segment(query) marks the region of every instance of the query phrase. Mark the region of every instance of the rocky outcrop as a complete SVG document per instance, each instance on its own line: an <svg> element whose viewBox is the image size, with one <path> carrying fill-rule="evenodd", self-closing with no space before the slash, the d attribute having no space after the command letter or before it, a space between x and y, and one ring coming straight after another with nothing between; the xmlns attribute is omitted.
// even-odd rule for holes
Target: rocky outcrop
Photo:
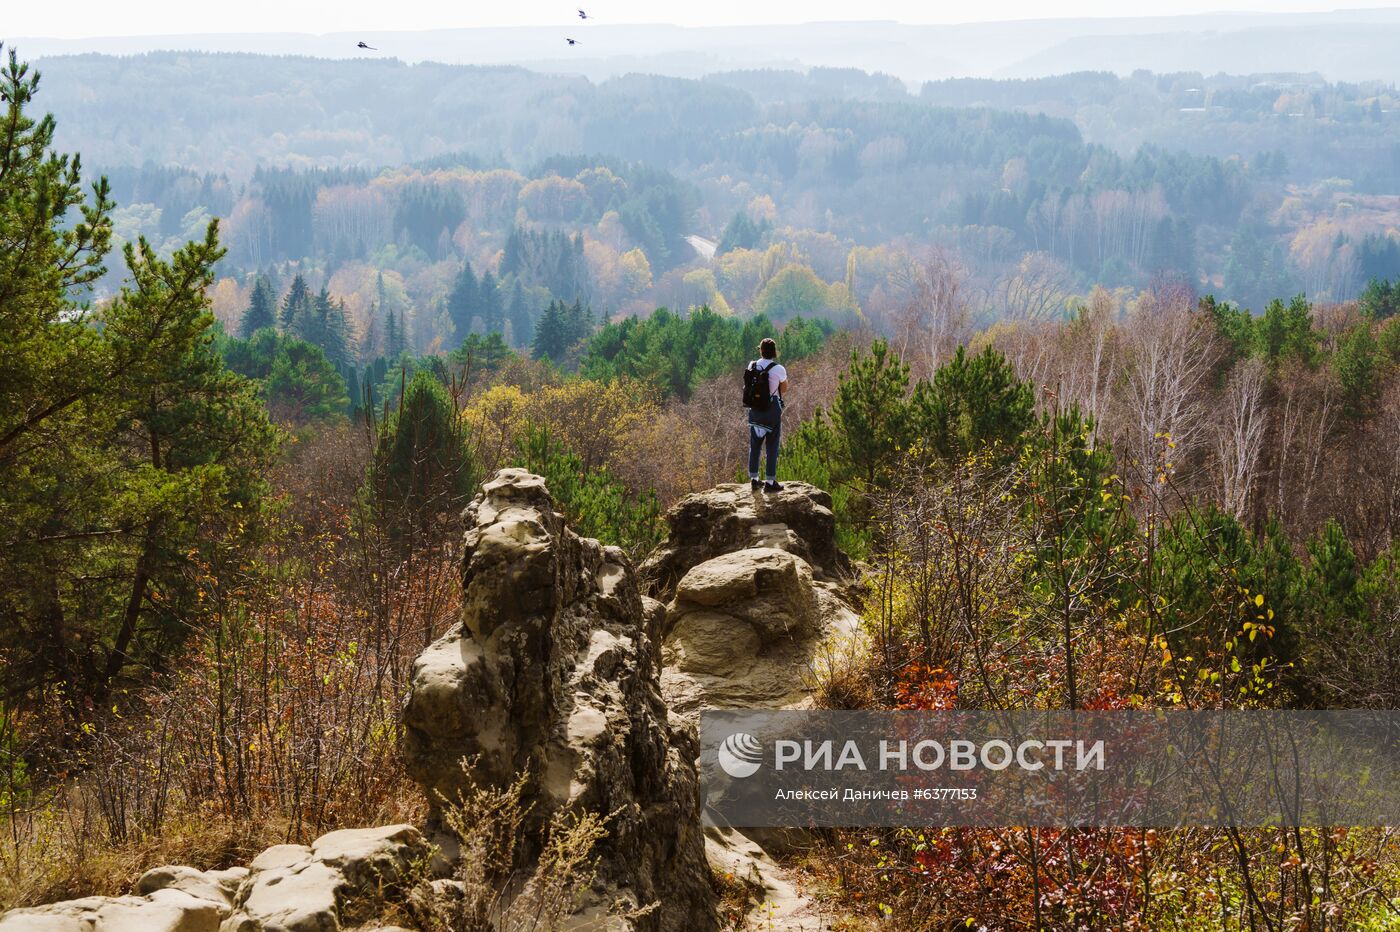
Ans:
<svg viewBox="0 0 1400 932"><path fill-rule="evenodd" d="M134 896L92 897L12 911L0 916L0 932L339 932L376 915L387 902L405 893L407 884L428 855L428 846L417 829L408 825L330 832L309 845L278 845L263 852L248 867L203 871L181 865L149 869L137 882Z"/></svg>
<svg viewBox="0 0 1400 932"><path fill-rule="evenodd" d="M608 815L608 836L598 844L597 903L620 901L660 907L635 923L637 928L704 930L717 925L700 824L694 734L670 727L658 680L659 609L645 606L634 569L623 551L581 538L566 528L541 478L519 470L504 470L483 486L483 494L469 507L463 575L463 620L417 659L404 715L403 756L409 772L423 784L433 806L431 828L440 829L441 806L474 786L506 788L524 772L530 834L560 810Z"/></svg>
<svg viewBox="0 0 1400 932"><path fill-rule="evenodd" d="M806 483L789 483L779 494L752 493L747 485L725 485L685 497L668 512L669 537L644 564L641 572L651 594L667 600L663 621L663 689L673 715L694 724L701 708L780 708L800 706L808 701L814 679L835 644L856 637L859 621L844 595L853 567L836 545L830 495Z"/></svg>
<svg viewBox="0 0 1400 932"><path fill-rule="evenodd" d="M725 484L686 496L668 511L669 537L644 563L640 569L647 595L666 603L674 597L677 585L690 569L710 559L749 548L765 547L788 551L808 563L817 579L835 583L847 582L852 576L852 564L835 544L835 522L830 494L804 482L786 482L781 493L751 493L749 485Z"/></svg>
<svg viewBox="0 0 1400 932"><path fill-rule="evenodd" d="M809 701L806 685L822 651L857 630L857 618L844 598L852 567L836 546L829 496L800 482L775 495L752 495L747 486L724 486L687 497L669 512L670 536L638 573L621 550L579 537L566 527L540 476L505 469L488 482L467 512L461 622L418 657L404 711L403 761L430 798L429 840L409 825L332 832L307 845L278 845L263 852L247 866L218 872L166 866L145 873L130 896L85 898L0 915L0 932L332 932L349 928L381 929L386 903L402 908L395 915L418 916L468 889L447 874L455 849L443 826L443 805L475 787L506 789L524 774L524 862L505 899L530 889L543 827L556 813L605 817L607 835L597 844L597 876L565 928L705 932L718 926L709 864L750 891L759 928L812 929L818 921L811 904L765 851L739 832L701 832L694 732L687 725L702 707L791 707ZM609 911L615 904L656 908L622 920Z"/></svg>
<svg viewBox="0 0 1400 932"><path fill-rule="evenodd" d="M724 485L685 497L668 512L669 536L641 567L647 594L664 603L662 689L675 718L694 724L704 708L791 708L811 705L813 687L827 665L840 662L860 645L860 622L848 599L855 584L853 565L835 544L835 524L829 494L808 484L792 482L779 493L753 493L747 485ZM773 853L805 847L809 840L801 832L711 829L706 832L706 857L715 874L743 890L751 909L742 927L788 932L829 928L814 901L803 895L787 872L774 860Z"/></svg>

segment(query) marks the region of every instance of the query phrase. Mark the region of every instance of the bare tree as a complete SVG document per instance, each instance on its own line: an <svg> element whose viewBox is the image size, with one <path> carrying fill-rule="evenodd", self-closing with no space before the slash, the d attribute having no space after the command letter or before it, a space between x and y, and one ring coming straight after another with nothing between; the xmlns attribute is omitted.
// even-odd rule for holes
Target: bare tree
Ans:
<svg viewBox="0 0 1400 932"><path fill-rule="evenodd" d="M1130 464L1140 471L1140 479L1146 488L1157 488L1160 479L1199 448L1206 435L1205 382L1215 358L1206 321L1193 313L1189 302L1170 292L1164 295L1150 292L1144 295L1126 329L1128 371L1118 409L1118 435Z"/></svg>
<svg viewBox="0 0 1400 932"><path fill-rule="evenodd" d="M1330 457L1330 441L1341 414L1338 385L1334 374L1328 369L1311 372L1304 363L1292 359L1285 364L1279 375L1280 395L1276 417L1276 458L1273 471L1275 504L1280 519L1296 533L1308 533L1313 529L1312 508L1320 480Z"/></svg>
<svg viewBox="0 0 1400 932"><path fill-rule="evenodd" d="M1244 517L1255 478L1267 427L1267 412L1264 402L1268 368L1262 359L1253 357L1238 364L1231 373L1222 396L1218 419L1213 424L1219 500L1222 508L1239 520Z"/></svg>
<svg viewBox="0 0 1400 932"><path fill-rule="evenodd" d="M1058 316L1064 308L1070 285L1070 274L1065 264L1045 253L1027 253L1017 265L1013 273L1001 282L999 297L1006 317L1018 320L1045 320Z"/></svg>
<svg viewBox="0 0 1400 932"><path fill-rule="evenodd" d="M952 355L958 345L966 339L969 330L970 316L963 286L966 276L964 267L944 250L938 248L913 273L912 296L896 319L896 342L901 358L910 364L914 378L928 378L941 362Z"/></svg>
<svg viewBox="0 0 1400 932"><path fill-rule="evenodd" d="M1056 371L1057 394L1061 403L1077 405L1082 413L1098 424L1104 420L1110 391L1119 367L1116 348L1115 327L1117 304L1113 296L1101 286L1096 286L1078 316L1061 330Z"/></svg>

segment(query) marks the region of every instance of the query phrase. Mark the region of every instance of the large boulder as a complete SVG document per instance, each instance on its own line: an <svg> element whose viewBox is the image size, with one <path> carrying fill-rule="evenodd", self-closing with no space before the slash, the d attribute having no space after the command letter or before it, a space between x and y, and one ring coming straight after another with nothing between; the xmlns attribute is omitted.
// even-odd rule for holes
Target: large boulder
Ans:
<svg viewBox="0 0 1400 932"><path fill-rule="evenodd" d="M817 579L842 584L852 576L852 564L835 544L835 524L831 496L824 490L804 482L787 482L779 493L753 493L747 484L725 484L681 498L667 513L668 537L647 559L640 569L647 595L666 603L674 597L676 586L691 568L721 555L753 547L768 547L788 551L808 562Z"/></svg>
<svg viewBox="0 0 1400 932"><path fill-rule="evenodd" d="M578 537L565 526L541 477L511 468L495 475L468 509L463 576L463 620L416 660L404 716L403 756L409 773L422 784L430 800L430 828L441 833L444 807L476 786L504 789L525 773L526 833L536 838L543 824L560 811L608 816L607 835L599 844L596 899L582 908L596 911L607 900L660 905L634 925L642 929L707 930L718 925L700 825L694 734L671 728L659 686L658 639L661 611L644 602L632 564L621 550Z"/></svg>
<svg viewBox="0 0 1400 932"><path fill-rule="evenodd" d="M641 571L647 591L668 601L660 625L663 634L662 689L674 716L693 724L703 708L793 708L809 704L815 676L842 642L855 642L860 622L845 597L853 576L852 564L836 545L830 495L811 485L793 481L777 494L751 491L748 485L724 485L688 496L668 511L669 537L645 562Z"/></svg>
<svg viewBox="0 0 1400 932"><path fill-rule="evenodd" d="M785 639L805 640L818 633L817 602L810 565L790 552L769 547L757 547L720 555L691 568L679 582L673 602L667 611L667 619L679 618L688 613L721 610L751 625L763 646L771 646Z"/></svg>

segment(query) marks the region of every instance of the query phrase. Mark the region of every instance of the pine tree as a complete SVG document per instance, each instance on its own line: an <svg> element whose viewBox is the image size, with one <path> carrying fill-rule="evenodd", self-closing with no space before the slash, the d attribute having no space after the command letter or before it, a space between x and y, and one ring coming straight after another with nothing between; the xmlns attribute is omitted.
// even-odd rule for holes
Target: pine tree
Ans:
<svg viewBox="0 0 1400 932"><path fill-rule="evenodd" d="M370 476L375 506L391 533L410 546L430 538L434 524L459 512L472 493L474 474L453 404L442 384L430 372L419 371L408 384L397 409L379 432Z"/></svg>
<svg viewBox="0 0 1400 932"><path fill-rule="evenodd" d="M103 182L85 200L78 160L53 152L54 119L33 120L25 112L39 83L11 52L0 79L0 228L0 340L6 362L0 374L0 579L5 580L4 624L0 626L0 653L6 660L0 695L8 707L59 699L58 713L84 717L79 697L108 710L113 689L128 675L161 668L208 614L191 567L219 559L239 542L237 515L255 514L265 488L262 477L276 450L275 434L250 382L225 368L212 340L215 322L205 294L220 256L216 224L165 259L144 239L126 247L127 281L119 294L94 311L72 300L104 272L112 206Z"/></svg>
<svg viewBox="0 0 1400 932"><path fill-rule="evenodd" d="M1306 545L1311 561L1306 574L1308 594L1314 616L1334 623L1358 620L1367 617L1367 608L1358 590L1360 567L1355 552L1342 527L1335 519L1329 517L1320 533Z"/></svg>
<svg viewBox="0 0 1400 932"><path fill-rule="evenodd" d="M250 299L250 303L240 322L239 334L245 340L250 338L252 334L261 329L275 327L277 322L276 313L276 297L270 281L263 275L258 275Z"/></svg>
<svg viewBox="0 0 1400 932"><path fill-rule="evenodd" d="M507 314L511 325L511 333L513 345L525 347L533 342L534 328L529 308L526 302L522 286L517 278L513 284L511 297Z"/></svg>
<svg viewBox="0 0 1400 932"><path fill-rule="evenodd" d="M559 301L551 301L536 325L532 345L532 356L536 359L548 359L557 363L561 361L568 344L567 324L565 320L565 311Z"/></svg>
<svg viewBox="0 0 1400 932"><path fill-rule="evenodd" d="M283 332L299 336L301 326L306 326L306 318L311 311L312 297L302 275L297 274L294 278L287 294L284 298L279 317L279 323Z"/></svg>
<svg viewBox="0 0 1400 932"><path fill-rule="evenodd" d="M502 331L505 320L505 311L495 276L488 270L481 278L479 289L478 313L483 325L484 332L488 334Z"/></svg>
<svg viewBox="0 0 1400 932"><path fill-rule="evenodd" d="M454 345L446 348L451 349L461 342L471 330L472 319L479 314L483 288L477 279L468 261L457 277L447 300L447 308L455 333Z"/></svg>
<svg viewBox="0 0 1400 932"><path fill-rule="evenodd" d="M1034 398L1031 387L1019 380L1003 356L990 346L969 360L963 346L959 346L954 356L938 368L931 383L920 382L915 391L911 406L916 432L926 439L934 452L949 460L959 459L989 444L998 443L1013 455L1015 443L1032 423Z"/></svg>
<svg viewBox="0 0 1400 932"><path fill-rule="evenodd" d="M834 438L841 451L840 478L857 480L870 492L884 486L908 442L911 427L905 397L909 381L909 369L883 340L876 340L867 355L854 350L848 371L840 377L836 396L830 410Z"/></svg>
<svg viewBox="0 0 1400 932"><path fill-rule="evenodd" d="M336 419L345 415L350 404L347 385L341 374L319 346L302 340L284 338L263 386L269 410L282 422L299 426Z"/></svg>

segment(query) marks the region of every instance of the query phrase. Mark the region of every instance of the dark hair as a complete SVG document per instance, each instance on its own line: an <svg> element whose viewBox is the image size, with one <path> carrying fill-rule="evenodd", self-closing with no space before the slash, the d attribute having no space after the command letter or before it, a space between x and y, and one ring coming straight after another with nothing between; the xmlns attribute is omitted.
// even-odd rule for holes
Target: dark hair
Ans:
<svg viewBox="0 0 1400 932"><path fill-rule="evenodd" d="M776 358L777 350L776 342L771 338L764 338L761 342L759 348L762 357L766 359L772 359Z"/></svg>

